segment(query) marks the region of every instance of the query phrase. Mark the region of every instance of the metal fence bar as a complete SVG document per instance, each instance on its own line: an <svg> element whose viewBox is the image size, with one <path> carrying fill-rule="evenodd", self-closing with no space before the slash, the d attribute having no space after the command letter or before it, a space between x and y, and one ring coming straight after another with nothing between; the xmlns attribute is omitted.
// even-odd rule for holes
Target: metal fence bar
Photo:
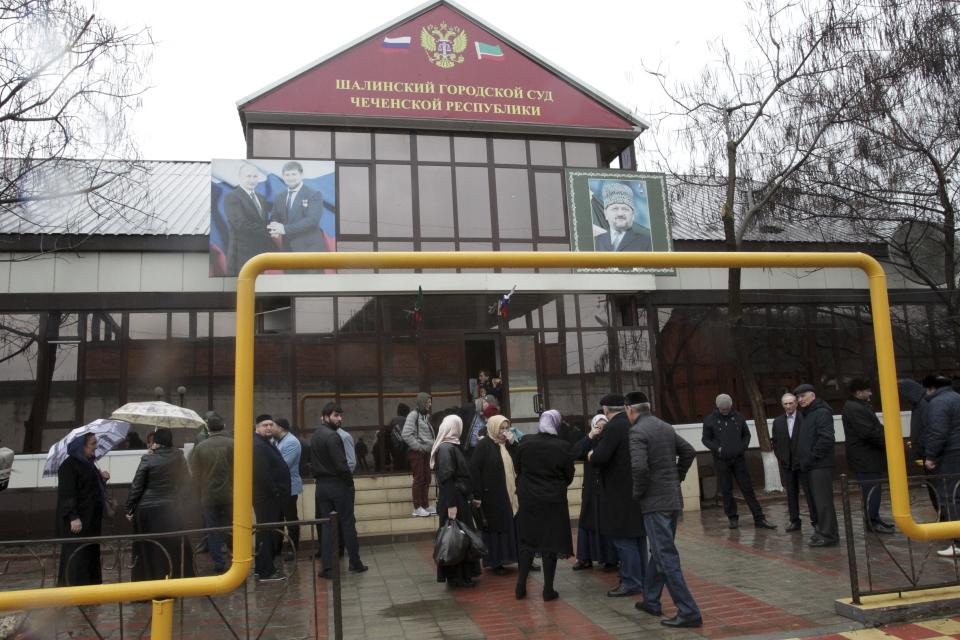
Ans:
<svg viewBox="0 0 960 640"><path fill-rule="evenodd" d="M842 474L840 478L845 533L852 598L853 604L860 604L861 600L860 598L859 579L856 558L856 552L853 534L853 528L848 481L846 474Z"/></svg>

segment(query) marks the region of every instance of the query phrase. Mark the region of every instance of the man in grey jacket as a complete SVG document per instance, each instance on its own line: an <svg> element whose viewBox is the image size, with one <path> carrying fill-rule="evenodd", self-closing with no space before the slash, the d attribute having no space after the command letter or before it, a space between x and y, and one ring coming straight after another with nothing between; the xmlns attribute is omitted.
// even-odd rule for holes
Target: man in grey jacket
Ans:
<svg viewBox="0 0 960 640"><path fill-rule="evenodd" d="M428 393L422 392L417 395L416 409L410 412L407 417L402 431L402 437L408 448L408 458L413 477L412 490L412 499L414 507L413 517L428 517L436 515L436 509L429 506L429 490L431 478L429 460L435 437L435 433L429 421L432 399Z"/></svg>
<svg viewBox="0 0 960 640"><path fill-rule="evenodd" d="M651 555L643 586L643 601L634 604L637 609L656 616L662 616L661 595L665 584L677 608L677 614L672 618L660 620L662 625L675 628L702 627L701 613L685 582L675 541L677 522L682 509L680 485L695 458L695 449L678 435L672 426L652 415L649 400L643 392L633 392L626 395L626 411L632 425L629 434L629 441L634 499L639 500Z"/></svg>

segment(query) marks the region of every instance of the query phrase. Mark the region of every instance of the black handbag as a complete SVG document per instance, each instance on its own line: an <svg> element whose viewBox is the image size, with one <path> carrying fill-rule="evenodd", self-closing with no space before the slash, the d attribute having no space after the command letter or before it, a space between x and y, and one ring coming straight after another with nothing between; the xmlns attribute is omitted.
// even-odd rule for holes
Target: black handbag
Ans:
<svg viewBox="0 0 960 640"><path fill-rule="evenodd" d="M439 530L436 537L433 556L436 564L440 566L449 566L461 563L466 556L471 544L468 538L458 525L459 523L454 519L450 519Z"/></svg>
<svg viewBox="0 0 960 640"><path fill-rule="evenodd" d="M489 532L489 524L482 507L471 503L471 511L474 524L477 530L485 532Z"/></svg>
<svg viewBox="0 0 960 640"><path fill-rule="evenodd" d="M470 557L477 558L487 555L488 550L479 532L475 530L465 523L459 520L454 520L456 525L468 540L468 548L467 552Z"/></svg>

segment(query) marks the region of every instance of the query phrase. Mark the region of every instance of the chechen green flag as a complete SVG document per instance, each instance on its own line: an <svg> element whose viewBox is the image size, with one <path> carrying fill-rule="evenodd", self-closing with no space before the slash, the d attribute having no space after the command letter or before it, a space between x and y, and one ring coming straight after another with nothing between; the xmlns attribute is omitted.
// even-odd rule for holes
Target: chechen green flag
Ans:
<svg viewBox="0 0 960 640"><path fill-rule="evenodd" d="M483 43L475 40L475 47L478 60L485 58L496 61L500 61L504 59L504 55L502 49L499 45Z"/></svg>

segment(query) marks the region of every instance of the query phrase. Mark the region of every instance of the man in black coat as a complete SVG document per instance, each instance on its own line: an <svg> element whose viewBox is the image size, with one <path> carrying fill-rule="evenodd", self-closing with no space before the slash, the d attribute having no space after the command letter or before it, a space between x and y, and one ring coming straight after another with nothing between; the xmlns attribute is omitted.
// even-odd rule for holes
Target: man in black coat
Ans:
<svg viewBox="0 0 960 640"><path fill-rule="evenodd" d="M882 494L882 481L886 475L887 466L883 427L870 404L872 393L869 382L862 379L853 379L848 387L851 397L846 401L842 410L842 419L845 435L845 446L847 462L850 469L861 484L865 517L864 523L867 530L885 534L894 533L894 526L880 519L879 511Z"/></svg>
<svg viewBox="0 0 960 640"><path fill-rule="evenodd" d="M670 627L702 627L701 613L684 579L675 542L677 522L683 507L680 486L696 456L694 448L675 432L672 426L652 415L648 398L641 392L628 393L625 400L628 418L633 423L629 435L634 498L639 501L644 523L651 549L651 556L643 589L644 599L634 605L637 609L658 616L662 615L661 594L665 584L678 610L676 616L661 621L662 625Z"/></svg>
<svg viewBox="0 0 960 640"><path fill-rule="evenodd" d="M629 432L631 424L624 411L624 397L618 394L609 394L600 400L608 421L600 440L588 456L588 461L599 469L601 488L599 496L599 532L610 538L616 548L620 562L620 583L618 587L607 592L608 597L622 597L641 593L647 564L646 538L644 534L642 513L633 497L629 441Z"/></svg>
<svg viewBox="0 0 960 640"><path fill-rule="evenodd" d="M925 468L935 474L942 520L960 520L960 492L957 488L958 479L956 474L960 474L960 395L954 390L951 380L941 375L926 376L923 382L927 395L927 410L926 414L927 426L924 439ZM937 552L940 557L960 557L960 539L954 539L953 544L946 548Z"/></svg>
<svg viewBox="0 0 960 640"><path fill-rule="evenodd" d="M753 516L755 528L776 529L776 526L766 521L762 508L755 495L747 467L745 456L751 437L745 418L738 412L733 409L733 400L728 394L719 394L716 399L716 410L704 420L702 442L713 453L714 465L720 490L723 497L724 511L729 521L729 529L739 528L739 517L736 502L733 495L733 484L734 478Z"/></svg>
<svg viewBox="0 0 960 640"><path fill-rule="evenodd" d="M802 485L806 499L812 525L816 530L816 511L809 487L801 481L801 475L797 461L797 445L799 441L800 421L797 399L792 393L782 395L781 404L785 413L773 419L772 434L772 446L779 463L783 483L786 489L788 504L789 524L784 531L793 532L802 530L799 508L799 493Z"/></svg>
<svg viewBox="0 0 960 640"><path fill-rule="evenodd" d="M317 518L329 518L331 511L336 511L340 520L338 530L344 538L343 543L349 557L349 571L358 573L366 571L368 567L362 563L359 553L359 545L356 531L354 509L354 484L353 475L348 465L344 441L337 432L338 424L324 420L313 434L310 443L310 461L311 471L315 479L315 510ZM333 570L332 528L328 521L321 525L320 535L322 567L318 577L331 578Z"/></svg>
<svg viewBox="0 0 960 640"><path fill-rule="evenodd" d="M812 384L801 384L794 391L801 409L801 424L799 438L797 445L797 464L801 472L801 482L806 482L809 487L816 512L816 531L810 539L808 544L813 547L836 546L839 542L838 524L833 499L833 472L835 464L835 439L833 415L829 406L822 400L816 397L816 391Z"/></svg>
<svg viewBox="0 0 960 640"><path fill-rule="evenodd" d="M256 418L253 452L253 504L257 523L275 523L283 521L283 507L291 493L291 479L289 469L280 452L273 443L274 423L271 415L261 415ZM283 537L279 529L257 529L256 540L255 572L260 582L286 580L286 575L276 569L275 559L281 552Z"/></svg>

